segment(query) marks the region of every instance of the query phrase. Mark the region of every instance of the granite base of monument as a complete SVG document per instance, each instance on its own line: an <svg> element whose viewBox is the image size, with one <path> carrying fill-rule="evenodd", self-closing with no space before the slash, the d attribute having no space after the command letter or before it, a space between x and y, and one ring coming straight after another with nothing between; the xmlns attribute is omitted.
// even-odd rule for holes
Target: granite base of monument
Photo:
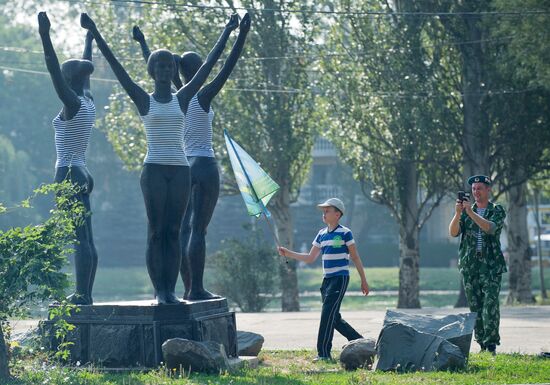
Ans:
<svg viewBox="0 0 550 385"><path fill-rule="evenodd" d="M162 345L164 341L174 338L182 338L198 341L214 341L224 345L228 357L237 357L237 339L235 313L229 310L226 298L201 301L185 301L179 304L157 305L149 301L138 301L103 303L91 305L78 306L78 310L65 319L76 327L68 336L68 341L75 343L70 348L70 362L83 364L90 363L108 368L137 367L157 367L162 361ZM51 349L59 345L52 331L54 321L43 321L41 326L42 334L47 340Z"/></svg>

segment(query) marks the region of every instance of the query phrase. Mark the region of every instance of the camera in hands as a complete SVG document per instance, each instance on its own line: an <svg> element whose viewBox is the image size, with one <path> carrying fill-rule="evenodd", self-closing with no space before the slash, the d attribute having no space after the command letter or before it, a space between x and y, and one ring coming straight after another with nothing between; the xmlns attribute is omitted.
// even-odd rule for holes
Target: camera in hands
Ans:
<svg viewBox="0 0 550 385"><path fill-rule="evenodd" d="M470 193L468 192L463 191L459 191L458 194L458 200L462 201L460 202L469 201L470 199Z"/></svg>

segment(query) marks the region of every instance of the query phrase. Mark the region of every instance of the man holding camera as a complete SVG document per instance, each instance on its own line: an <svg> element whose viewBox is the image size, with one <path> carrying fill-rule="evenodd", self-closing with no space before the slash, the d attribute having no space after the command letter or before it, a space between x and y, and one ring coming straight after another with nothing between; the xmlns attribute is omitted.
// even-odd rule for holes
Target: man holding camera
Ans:
<svg viewBox="0 0 550 385"><path fill-rule="evenodd" d="M455 207L455 214L449 226L449 234L454 237L461 235L458 266L463 278L465 292L471 311L477 313L475 332L476 341L480 344L482 351L486 350L495 356L496 346L500 344L499 327L500 316L499 305L499 297L502 275L507 270L500 244L500 235L506 214L502 206L489 201L489 197L491 190L491 179L481 174L468 178L468 184L472 186L472 194L475 202L471 204L469 193L459 192Z"/></svg>

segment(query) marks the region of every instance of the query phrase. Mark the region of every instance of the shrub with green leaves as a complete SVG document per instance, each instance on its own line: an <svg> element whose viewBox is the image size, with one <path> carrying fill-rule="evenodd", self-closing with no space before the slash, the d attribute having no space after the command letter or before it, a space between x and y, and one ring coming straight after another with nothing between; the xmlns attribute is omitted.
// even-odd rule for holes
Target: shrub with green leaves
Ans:
<svg viewBox="0 0 550 385"><path fill-rule="evenodd" d="M272 299L272 295L277 292L278 280L278 258L275 246L269 241L264 238L259 230L250 230L250 236L245 239L231 239L222 241L222 251L216 253L211 257L211 262L215 270L215 280L214 285L216 292L227 297L231 301L235 303L243 312L258 312L263 310Z"/></svg>
<svg viewBox="0 0 550 385"><path fill-rule="evenodd" d="M83 205L73 198L78 192L76 187L67 182L44 185L34 191L33 195L28 199L24 200L17 208L22 209L31 207L32 200L39 195L55 194L55 208L50 211L50 217L40 224L34 224L23 227L17 227L4 231L0 231L0 377L9 375L7 363L7 348L3 333L8 318L27 315L30 305L37 302L52 300L62 301L69 283L68 275L60 270L67 264L67 256L71 251L71 245L76 241L75 230L84 220L85 212ZM4 213L10 210L0 204L0 213Z"/></svg>

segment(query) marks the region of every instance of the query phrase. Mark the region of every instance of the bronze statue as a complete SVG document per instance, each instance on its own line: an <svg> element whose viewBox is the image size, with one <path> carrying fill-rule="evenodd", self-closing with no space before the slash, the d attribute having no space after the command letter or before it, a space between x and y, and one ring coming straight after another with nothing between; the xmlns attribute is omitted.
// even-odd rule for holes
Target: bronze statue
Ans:
<svg viewBox="0 0 550 385"><path fill-rule="evenodd" d="M75 261L76 291L67 298L74 304L88 305L93 304L92 291L98 260L97 253L93 239L90 209L90 195L93 189L93 180L86 166L86 152L95 118L95 106L90 90L90 76L94 69L92 62L92 43L93 37L90 32L86 35L84 52L81 59L71 59L66 61L60 66L50 38L50 22L45 12L39 12L38 17L39 31L45 56L45 61L57 94L64 106L52 122L55 129L55 142L57 158L56 163L55 182L69 180L79 187L79 193L74 197L84 205L87 214L83 224L76 227Z"/></svg>
<svg viewBox="0 0 550 385"><path fill-rule="evenodd" d="M220 297L204 289L203 281L206 253L206 232L218 199L220 180L218 166L212 146L212 122L214 113L211 105L212 101L222 88L230 75L242 51L246 37L250 29L250 17L247 12L240 23L239 34L226 61L217 76L209 83L200 89L192 98L185 118L184 145L186 155L190 165L191 181L191 194L190 203L183 220L181 228L181 247L182 255L181 274L185 288L184 299L193 300L201 300ZM190 83L203 64L201 57L196 52L185 52L181 58L175 56L181 74L186 84ZM150 50L145 40L144 35L137 25L133 27L133 38L140 43L142 53L146 61L150 58ZM177 72L171 81L178 90L183 86Z"/></svg>

